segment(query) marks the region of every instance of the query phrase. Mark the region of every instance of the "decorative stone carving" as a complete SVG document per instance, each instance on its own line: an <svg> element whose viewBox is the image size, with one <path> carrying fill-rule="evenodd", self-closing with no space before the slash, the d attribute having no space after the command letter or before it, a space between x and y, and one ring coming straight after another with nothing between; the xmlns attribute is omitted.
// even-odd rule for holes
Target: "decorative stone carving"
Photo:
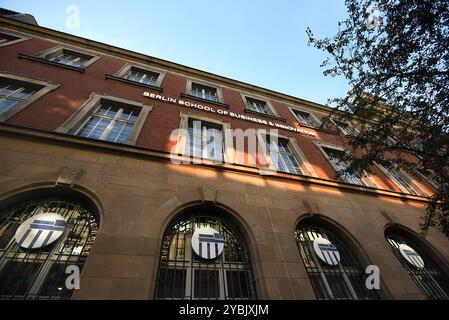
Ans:
<svg viewBox="0 0 449 320"><path fill-rule="evenodd" d="M211 202L215 203L217 195L217 190L215 189L205 187L201 187L201 193L203 202Z"/></svg>
<svg viewBox="0 0 449 320"><path fill-rule="evenodd" d="M57 179L55 185L64 185L68 186L73 187L76 182L78 181L85 172L84 170L79 168L75 168L63 167L60 171Z"/></svg>

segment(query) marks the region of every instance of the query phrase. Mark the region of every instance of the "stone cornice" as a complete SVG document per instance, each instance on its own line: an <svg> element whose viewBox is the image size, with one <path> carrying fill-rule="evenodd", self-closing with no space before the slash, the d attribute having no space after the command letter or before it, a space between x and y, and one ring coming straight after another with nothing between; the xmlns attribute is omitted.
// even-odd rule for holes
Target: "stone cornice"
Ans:
<svg viewBox="0 0 449 320"><path fill-rule="evenodd" d="M14 138L19 138L46 143L87 149L138 158L168 162L172 161L173 157L170 153L138 147L118 144L109 142L86 139L76 136L53 132L26 128L3 124L0 124L0 136L6 136ZM367 195L391 197L401 200L425 203L429 201L429 198L369 187L353 185L346 183L327 179L276 172L271 172L252 166L229 164L215 164L212 162L204 161L200 164L180 164L186 166L209 168L216 170L238 172L243 174L256 175L266 179L273 179L287 181L336 189L348 192L362 193ZM181 161L188 161L192 162L189 157L175 156L176 160Z"/></svg>

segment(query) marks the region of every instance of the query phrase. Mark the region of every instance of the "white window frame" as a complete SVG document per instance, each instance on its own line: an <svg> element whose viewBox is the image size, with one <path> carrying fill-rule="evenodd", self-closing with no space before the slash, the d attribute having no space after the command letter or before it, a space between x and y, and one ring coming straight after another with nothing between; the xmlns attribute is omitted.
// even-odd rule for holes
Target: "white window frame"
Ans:
<svg viewBox="0 0 449 320"><path fill-rule="evenodd" d="M411 189L412 187L413 192L411 192L400 182L392 175L391 175L389 170L383 166L377 163L375 163L384 174L390 180L404 193L413 195L418 196L425 196L426 194L424 190L418 185L413 177L407 173L400 169L395 169L399 175L400 174L405 175L407 179L409 179L411 183L410 184Z"/></svg>
<svg viewBox="0 0 449 320"><path fill-rule="evenodd" d="M15 44L31 39L31 37L20 34L19 33L4 29L1 29L0 27L0 33L3 33L10 36L18 38L18 39L2 43L0 43L0 48Z"/></svg>
<svg viewBox="0 0 449 320"><path fill-rule="evenodd" d="M320 142L314 141L315 146L319 149L326 159L331 165L335 172L338 173L339 171L324 149L325 148L333 149L336 150L341 151L346 153L347 151L345 148L337 145L323 142ZM345 176L340 176L340 177L343 181L344 182L353 185L368 187L378 188L378 186L375 181L372 175L367 173L365 173L365 175L360 178L361 184L355 184L348 181L347 181Z"/></svg>
<svg viewBox="0 0 449 320"><path fill-rule="evenodd" d="M287 105L287 106L289 110L297 121L298 121L299 124L312 127L316 127L314 128L321 126L321 122L322 123L315 114L304 107ZM295 110L298 111L302 112L307 113L311 116L316 123L315 125L311 125L306 123L302 123L295 112Z"/></svg>
<svg viewBox="0 0 449 320"><path fill-rule="evenodd" d="M280 117L277 111L269 100L261 96L247 93L245 91L244 93L240 92L241 96L245 106L245 110L252 112L256 112L257 114L264 115L270 117ZM247 98L249 98L265 102L267 108L271 113L272 114L268 114L260 113L249 108L249 104L247 100Z"/></svg>
<svg viewBox="0 0 449 320"><path fill-rule="evenodd" d="M185 93L190 96L201 99L205 101L209 101L212 103L222 103L223 105L224 101L223 94L220 86L199 80L200 79L188 78L186 82L186 89ZM192 95L192 85L193 83L216 89L216 95L217 99L216 101L207 99L208 98L203 98Z"/></svg>
<svg viewBox="0 0 449 320"><path fill-rule="evenodd" d="M437 182L432 179L428 177L422 173L417 169L415 168L414 170L422 179L426 181L435 188L438 188L438 186Z"/></svg>
<svg viewBox="0 0 449 320"><path fill-rule="evenodd" d="M139 117L135 123L132 130L125 143L128 145L135 145L148 115L154 106L144 104L137 102L103 94L93 93L88 100L59 127L56 130L56 132L75 135L81 130L90 118L92 114L101 104L104 100L132 106L140 109Z"/></svg>
<svg viewBox="0 0 449 320"><path fill-rule="evenodd" d="M14 74L6 72L0 72L0 77L18 81L31 84L42 86L42 89L41 89L28 98L17 104L4 113L0 113L0 122L4 122L6 121L24 109L28 106L36 101L48 93L58 88L61 84L56 84L46 80L32 78Z"/></svg>
<svg viewBox="0 0 449 320"><path fill-rule="evenodd" d="M158 77L156 81L154 86L160 88L165 77L166 74L167 73L159 69L142 65L140 65L136 63L127 63L113 76L127 80L125 77L129 72L132 68L142 69L142 70L150 72L157 73ZM134 82L138 84L144 84L146 83L137 82L130 80L128 81Z"/></svg>
<svg viewBox="0 0 449 320"><path fill-rule="evenodd" d="M222 126L222 132L224 148L223 155L223 163L233 163L234 155L233 142L233 138L231 134L231 127L230 123L219 120L212 118L200 115L189 112L182 111L180 114L180 118L179 133L177 139L177 143L175 153L179 155L192 156L186 154L187 144L187 136L183 134L187 134L188 124L189 119L207 122L216 124ZM214 162L214 160L202 157L201 160L207 162L207 161Z"/></svg>
<svg viewBox="0 0 449 320"><path fill-rule="evenodd" d="M74 48L66 46L59 46L52 48L37 54L36 57L52 62L51 58L55 57L63 53L65 50L74 52L83 55L91 57L90 59L85 62L79 67L75 67L75 68L86 69L86 68L94 63L102 57L97 54L89 51L83 50L79 50L78 48ZM63 66L70 66L65 64L59 63ZM59 62L54 62L57 63Z"/></svg>
<svg viewBox="0 0 449 320"><path fill-rule="evenodd" d="M353 126L351 122L349 122L346 120L330 117L331 122L346 136L352 134L349 132L344 128L343 128L337 124L334 120L340 121L345 123L353 129L356 135L358 135L360 131L354 126Z"/></svg>
<svg viewBox="0 0 449 320"><path fill-rule="evenodd" d="M301 172L296 175L301 175L314 177L318 177L316 173L299 146L295 138L294 138L267 130L263 129L257 130L258 147L261 152L258 152L258 154L263 154L265 160L269 167L267 170L273 170L277 171L276 165L274 164L270 155L266 147L266 141L264 135L269 135L278 139L283 139L288 141L288 146L299 166ZM295 173L286 172L282 171L282 173L295 174Z"/></svg>

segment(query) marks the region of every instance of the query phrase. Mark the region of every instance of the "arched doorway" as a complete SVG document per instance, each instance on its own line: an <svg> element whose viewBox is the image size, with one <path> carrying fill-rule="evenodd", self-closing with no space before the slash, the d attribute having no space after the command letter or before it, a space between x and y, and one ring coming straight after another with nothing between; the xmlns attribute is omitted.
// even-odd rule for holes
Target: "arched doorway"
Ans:
<svg viewBox="0 0 449 320"><path fill-rule="evenodd" d="M366 286L365 282L366 278L365 269L367 265L349 245L347 239L344 239L338 229L330 223L322 219L312 217L301 220L296 227L295 236L297 244L299 250L317 299L330 300L380 299L377 290L369 290Z"/></svg>
<svg viewBox="0 0 449 320"><path fill-rule="evenodd" d="M67 267L77 266L81 270L90 252L98 232L98 213L96 207L84 196L71 190L53 188L24 193L4 201L0 207L0 299L69 299L72 295L74 288L65 284L68 276Z"/></svg>
<svg viewBox="0 0 449 320"><path fill-rule="evenodd" d="M442 262L438 261L431 256L435 256L432 249L424 244L424 242L403 228L396 226L385 229L385 237L391 249L402 265L427 299L434 300L449 300L449 279L442 267Z"/></svg>
<svg viewBox="0 0 449 320"><path fill-rule="evenodd" d="M222 300L233 299L256 299L256 292L249 252L244 238L236 221L224 210L212 204L195 205L184 210L168 225L163 237L155 293L155 299L218 299Z"/></svg>

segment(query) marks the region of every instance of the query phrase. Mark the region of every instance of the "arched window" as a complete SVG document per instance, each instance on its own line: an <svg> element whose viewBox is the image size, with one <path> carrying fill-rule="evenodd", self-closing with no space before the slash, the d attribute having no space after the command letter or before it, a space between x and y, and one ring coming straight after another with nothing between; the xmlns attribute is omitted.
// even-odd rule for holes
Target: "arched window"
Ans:
<svg viewBox="0 0 449 320"><path fill-rule="evenodd" d="M449 278L438 264L432 257L432 249L424 247L424 243L402 228L395 227L391 227L386 229L385 236L390 247L403 266L425 296L429 299L445 300L449 299Z"/></svg>
<svg viewBox="0 0 449 320"><path fill-rule="evenodd" d="M341 236L330 225L318 219L306 218L297 225L295 236L298 247L317 299L380 299L377 290L369 290L366 286L365 282L366 278L365 269L366 265L361 262L354 251L347 244Z"/></svg>
<svg viewBox="0 0 449 320"><path fill-rule="evenodd" d="M76 266L81 270L89 254L98 231L98 224L95 215L94 208L83 199L77 197L57 195L54 191L51 196L45 195L34 196L24 201L14 201L5 206L0 207L0 299L69 299L72 294L74 281L68 281L70 287L66 287L66 281L70 274L66 273L68 266Z"/></svg>
<svg viewBox="0 0 449 320"><path fill-rule="evenodd" d="M221 209L212 205L202 205L188 208L170 223L163 237L156 287L155 294L155 299L256 299L256 293L249 253L244 240L236 223Z"/></svg>

